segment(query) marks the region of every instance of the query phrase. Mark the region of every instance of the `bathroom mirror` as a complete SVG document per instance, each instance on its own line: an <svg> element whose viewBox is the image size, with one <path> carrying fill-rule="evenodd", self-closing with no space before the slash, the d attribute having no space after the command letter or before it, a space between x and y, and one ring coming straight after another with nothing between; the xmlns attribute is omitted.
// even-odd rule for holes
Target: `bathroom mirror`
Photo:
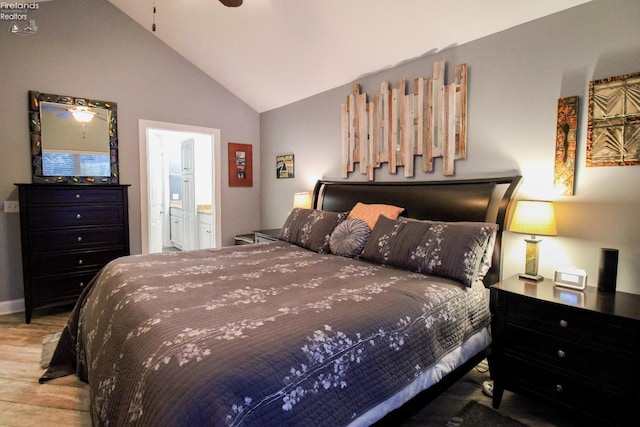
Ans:
<svg viewBox="0 0 640 427"><path fill-rule="evenodd" d="M118 166L117 103L29 91L29 115L32 161L32 183L118 184L119 180Z"/></svg>

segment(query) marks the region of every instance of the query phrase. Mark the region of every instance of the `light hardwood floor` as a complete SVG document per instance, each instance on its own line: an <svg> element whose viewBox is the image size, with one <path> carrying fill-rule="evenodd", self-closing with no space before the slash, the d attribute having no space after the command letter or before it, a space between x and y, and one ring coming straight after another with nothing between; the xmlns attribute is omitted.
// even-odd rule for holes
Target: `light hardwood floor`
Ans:
<svg viewBox="0 0 640 427"><path fill-rule="evenodd" d="M56 379L42 385L37 382L44 371L40 368L42 341L43 336L62 330L70 312L57 310L33 316L32 323L27 326L24 322L24 312L0 316L0 426L90 426L88 386L73 376ZM482 382L489 379L489 373L478 366L403 425L403 427L444 426L472 399L490 407L492 401L482 393ZM557 410L544 404L506 391L499 412L532 427L573 427L581 425Z"/></svg>
<svg viewBox="0 0 640 427"><path fill-rule="evenodd" d="M24 312L0 316L0 426L91 426L89 412L89 397L88 386L80 381L74 376L60 378L43 385L38 383L38 379L44 372L40 367L42 340L45 335L60 331L64 326L69 315L68 311L60 311L45 315L35 315L30 325L24 324Z"/></svg>

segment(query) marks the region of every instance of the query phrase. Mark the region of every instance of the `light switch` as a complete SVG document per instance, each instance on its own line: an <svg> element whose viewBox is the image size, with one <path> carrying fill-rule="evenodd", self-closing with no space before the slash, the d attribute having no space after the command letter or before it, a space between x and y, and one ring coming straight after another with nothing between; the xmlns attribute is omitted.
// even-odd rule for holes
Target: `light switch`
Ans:
<svg viewBox="0 0 640 427"><path fill-rule="evenodd" d="M17 201L4 201L4 212L7 213L18 213L19 211L19 202Z"/></svg>

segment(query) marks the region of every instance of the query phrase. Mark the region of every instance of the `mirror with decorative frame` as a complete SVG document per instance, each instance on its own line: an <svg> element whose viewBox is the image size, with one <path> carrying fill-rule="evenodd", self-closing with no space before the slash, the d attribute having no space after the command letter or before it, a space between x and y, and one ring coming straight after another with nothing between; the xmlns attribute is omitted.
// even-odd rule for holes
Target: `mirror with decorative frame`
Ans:
<svg viewBox="0 0 640 427"><path fill-rule="evenodd" d="M29 116L32 158L32 183L104 184L118 184L119 180L118 166L117 103L67 96L41 93L36 91L29 91Z"/></svg>

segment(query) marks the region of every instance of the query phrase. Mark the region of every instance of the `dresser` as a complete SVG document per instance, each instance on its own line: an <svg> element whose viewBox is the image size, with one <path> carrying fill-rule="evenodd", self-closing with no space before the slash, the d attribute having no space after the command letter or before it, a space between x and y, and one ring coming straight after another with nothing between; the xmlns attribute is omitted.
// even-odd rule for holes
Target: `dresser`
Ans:
<svg viewBox="0 0 640 427"><path fill-rule="evenodd" d="M592 287L579 291L555 286L549 279L537 283L525 281L515 276L491 286L492 336L491 374L494 380L493 406L498 409L505 389L534 396L557 404L596 425L633 425L640 407L640 305L640 295L624 293L603 293Z"/></svg>
<svg viewBox="0 0 640 427"><path fill-rule="evenodd" d="M15 184L19 187L21 237L26 324L30 322L33 311L40 308L74 303L84 288L102 267L110 261L120 256L129 255L128 200L126 185Z"/></svg>

